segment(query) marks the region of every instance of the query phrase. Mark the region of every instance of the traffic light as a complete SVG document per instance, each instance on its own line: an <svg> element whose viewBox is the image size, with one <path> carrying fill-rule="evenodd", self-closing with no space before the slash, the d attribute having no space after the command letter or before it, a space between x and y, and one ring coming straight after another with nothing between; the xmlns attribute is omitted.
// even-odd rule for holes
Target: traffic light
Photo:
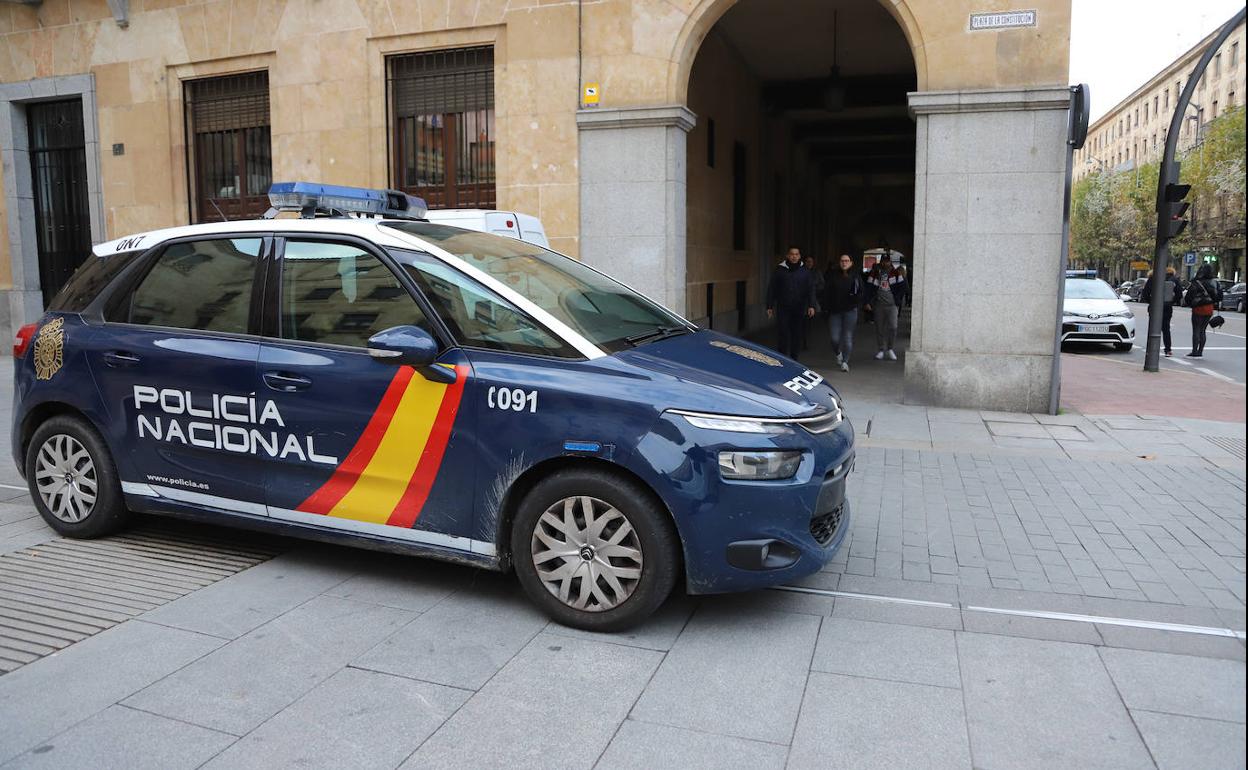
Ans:
<svg viewBox="0 0 1248 770"><path fill-rule="evenodd" d="M1164 240L1170 240L1181 234L1188 224L1188 220L1184 217L1191 204L1183 200L1190 191L1192 185L1173 183L1168 183L1165 188L1162 215L1160 219L1163 229L1162 236Z"/></svg>

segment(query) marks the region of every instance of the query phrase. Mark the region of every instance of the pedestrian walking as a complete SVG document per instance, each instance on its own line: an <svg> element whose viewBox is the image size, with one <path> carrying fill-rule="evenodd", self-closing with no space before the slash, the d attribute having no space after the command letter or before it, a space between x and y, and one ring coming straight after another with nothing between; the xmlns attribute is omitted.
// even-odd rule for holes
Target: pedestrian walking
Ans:
<svg viewBox="0 0 1248 770"><path fill-rule="evenodd" d="M824 277L823 308L827 312L832 349L836 355L836 362L842 372L848 372L859 311L865 299L866 293L865 284L850 255L842 254L837 265L830 266Z"/></svg>
<svg viewBox="0 0 1248 770"><path fill-rule="evenodd" d="M898 360L894 348L898 324L898 310L906 295L906 277L893 268L890 254L885 253L873 268L866 282L866 301L865 308L873 312L875 322L878 353L874 356L878 360Z"/></svg>
<svg viewBox="0 0 1248 770"><path fill-rule="evenodd" d="M806 256L803 260L803 264L811 274L814 282L815 309L816 317L822 310L820 303L824 290L824 276L817 268L817 262L814 256ZM802 351L809 350L809 339L812 325L815 321L814 317L803 322Z"/></svg>
<svg viewBox="0 0 1248 770"><path fill-rule="evenodd" d="M1163 281L1163 305L1162 328L1164 355L1170 358L1172 351L1171 324L1174 306L1178 303L1182 295L1182 289L1173 267L1167 267L1166 275ZM1152 279L1153 275L1151 271L1141 294L1141 299L1148 307L1151 314L1151 305L1154 283Z"/></svg>
<svg viewBox="0 0 1248 770"><path fill-rule="evenodd" d="M805 319L815 316L814 275L804 266L799 248L791 247L787 252L784 261L774 271L768 287L766 304L768 317L777 320L779 352L796 360L799 355Z"/></svg>
<svg viewBox="0 0 1248 770"><path fill-rule="evenodd" d="M1207 263L1201 265L1195 278L1189 286L1184 301L1191 309L1192 343L1188 357L1202 357L1206 341L1206 332L1214 313L1222 298L1221 288L1213 278L1212 267Z"/></svg>

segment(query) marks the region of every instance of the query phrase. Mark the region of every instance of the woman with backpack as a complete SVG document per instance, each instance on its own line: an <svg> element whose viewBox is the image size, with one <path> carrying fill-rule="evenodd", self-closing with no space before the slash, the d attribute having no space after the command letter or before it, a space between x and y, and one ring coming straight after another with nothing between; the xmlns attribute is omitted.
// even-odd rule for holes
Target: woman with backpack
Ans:
<svg viewBox="0 0 1248 770"><path fill-rule="evenodd" d="M1191 308L1192 336L1192 349L1187 357L1202 357L1206 341L1206 330L1222 297L1221 288L1213 278L1212 267L1207 263L1201 265L1195 278L1189 286L1184 299L1185 304Z"/></svg>
<svg viewBox="0 0 1248 770"><path fill-rule="evenodd" d="M891 256L885 252L873 268L866 282L866 300L865 309L874 313L878 351L874 358L878 360L898 360L894 348L898 325L898 316L899 308L904 301L907 289L905 276L893 268Z"/></svg>

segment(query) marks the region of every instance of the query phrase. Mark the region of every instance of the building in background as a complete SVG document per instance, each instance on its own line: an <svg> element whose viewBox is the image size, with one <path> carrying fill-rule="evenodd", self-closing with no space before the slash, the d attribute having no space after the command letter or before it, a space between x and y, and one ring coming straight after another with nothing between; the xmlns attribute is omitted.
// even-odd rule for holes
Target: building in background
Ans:
<svg viewBox="0 0 1248 770"><path fill-rule="evenodd" d="M913 330L904 365L907 400L1038 412L1049 408L1066 154L1070 0L1037 0L1024 12L993 12L970 0L566 0L27 0L0 3L0 143L7 238L0 242L0 325L12 328L36 316L94 242L154 228L258 214L273 179L406 189L444 207L499 207L540 216L554 248L603 268L696 321L736 333L760 325L766 276L789 244L825 259L886 247L904 253L914 281ZM980 282L985 256L1010 281ZM593 105L581 94L596 85Z"/></svg>
<svg viewBox="0 0 1248 770"><path fill-rule="evenodd" d="M1177 100L1201 56L1221 29L1221 24L1203 40L1150 79L1090 126L1085 146L1075 153L1075 181L1096 173L1131 174L1138 178L1141 168L1160 162ZM1191 223L1182 248L1175 255L1176 265L1184 276L1190 278L1201 261L1212 262L1222 277L1238 281L1243 277L1245 238L1245 200L1242 182L1215 194L1206 190L1194 195L1189 216ZM1178 157L1204 152L1212 121L1244 108L1246 74L1245 53L1245 23L1241 23L1218 49L1198 84L1189 104L1177 144ZM1140 250L1139 258L1118 266L1105 277L1118 278L1146 275L1150 243ZM1238 147L1242 180L1243 146Z"/></svg>

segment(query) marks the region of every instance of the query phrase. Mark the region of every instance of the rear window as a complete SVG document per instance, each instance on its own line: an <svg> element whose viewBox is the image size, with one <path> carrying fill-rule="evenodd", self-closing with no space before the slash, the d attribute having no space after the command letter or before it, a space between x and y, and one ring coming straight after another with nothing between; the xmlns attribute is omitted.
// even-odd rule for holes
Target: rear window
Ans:
<svg viewBox="0 0 1248 770"><path fill-rule="evenodd" d="M92 255L78 268L67 283L49 304L48 311L80 313L127 267L143 252L142 249L111 254L101 257Z"/></svg>

